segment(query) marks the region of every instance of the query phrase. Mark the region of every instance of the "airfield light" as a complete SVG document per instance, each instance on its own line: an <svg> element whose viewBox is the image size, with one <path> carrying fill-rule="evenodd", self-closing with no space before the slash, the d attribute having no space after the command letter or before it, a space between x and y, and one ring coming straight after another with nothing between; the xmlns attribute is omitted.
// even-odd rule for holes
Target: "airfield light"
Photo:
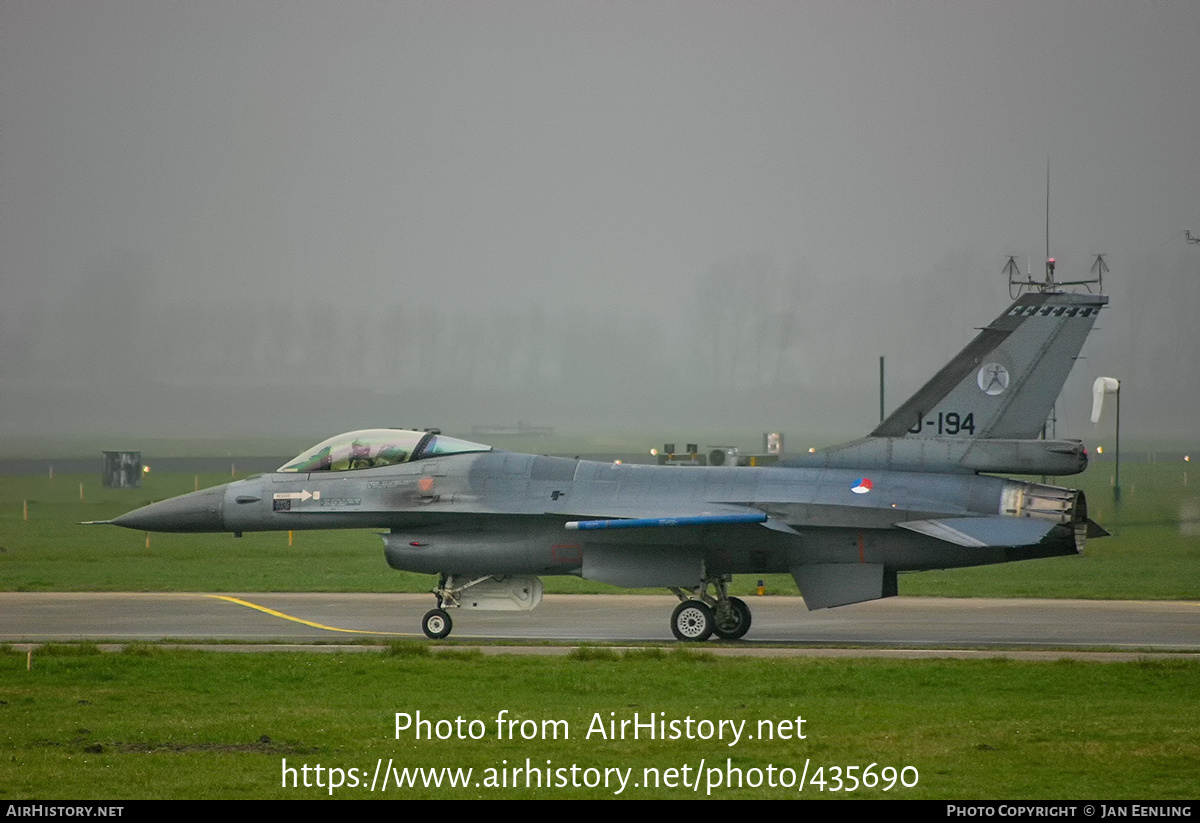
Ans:
<svg viewBox="0 0 1200 823"><path fill-rule="evenodd" d="M1098 446L1096 450L1097 454L1103 454L1103 448L1102 446Z"/></svg>
<svg viewBox="0 0 1200 823"><path fill-rule="evenodd" d="M1185 455L1184 458L1183 458L1185 462L1190 462L1190 455Z"/></svg>
<svg viewBox="0 0 1200 823"><path fill-rule="evenodd" d="M616 465L622 464L623 461L619 459L613 461Z"/></svg>
<svg viewBox="0 0 1200 823"><path fill-rule="evenodd" d="M812 447L810 447L808 451L811 455L811 453L815 453L816 449Z"/></svg>
<svg viewBox="0 0 1200 823"><path fill-rule="evenodd" d="M657 456L658 454L658 449L653 447L650 451L651 456Z"/></svg>
<svg viewBox="0 0 1200 823"><path fill-rule="evenodd" d="M142 470L144 474L146 474L150 473L151 469L148 465L144 465Z"/></svg>

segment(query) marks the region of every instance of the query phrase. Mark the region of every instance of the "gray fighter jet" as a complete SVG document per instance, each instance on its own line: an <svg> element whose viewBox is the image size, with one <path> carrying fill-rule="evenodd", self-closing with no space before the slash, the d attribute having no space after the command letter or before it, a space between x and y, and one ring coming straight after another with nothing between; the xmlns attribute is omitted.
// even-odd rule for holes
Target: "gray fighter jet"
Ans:
<svg viewBox="0 0 1200 823"><path fill-rule="evenodd" d="M752 616L745 602L726 593L731 574L791 573L811 610L895 596L898 572L980 565L1078 553L1088 537L1106 533L1089 519L1081 491L983 474L1069 475L1085 469L1087 452L1079 441L1036 439L1106 297L1046 292L1024 294L867 438L765 467L695 467L618 464L504 452L432 431L380 429L347 433L318 444L273 472L148 505L107 522L137 530L173 532L234 532L368 527L382 529L386 561L395 569L438 575L436 606L423 618L423 632L435 639L451 632L450 608L532 610L542 599L542 575L573 575L626 587L666 587L680 598L669 624L679 640L735 639L747 634Z"/></svg>

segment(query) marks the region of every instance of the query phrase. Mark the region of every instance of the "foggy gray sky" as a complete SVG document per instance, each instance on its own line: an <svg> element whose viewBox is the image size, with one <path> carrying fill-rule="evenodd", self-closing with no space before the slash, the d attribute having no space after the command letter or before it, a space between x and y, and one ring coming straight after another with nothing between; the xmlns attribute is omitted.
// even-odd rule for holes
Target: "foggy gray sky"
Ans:
<svg viewBox="0 0 1200 823"><path fill-rule="evenodd" d="M1061 276L1085 274L1095 252L1108 252L1107 309L1068 386L1060 434L1089 437L1087 387L1102 372L1126 379L1128 431L1194 433L1200 420L1200 247L1184 243L1183 228L1200 231L1200 11L1195 3L421 2L0 2L0 434L238 434L416 424L459 428L521 419L568 429L731 428L860 433L874 424L877 356L889 355L889 408L898 404L1009 302L1001 267L1009 253L1039 271L1044 250L1044 164L1052 162L1051 244Z"/></svg>

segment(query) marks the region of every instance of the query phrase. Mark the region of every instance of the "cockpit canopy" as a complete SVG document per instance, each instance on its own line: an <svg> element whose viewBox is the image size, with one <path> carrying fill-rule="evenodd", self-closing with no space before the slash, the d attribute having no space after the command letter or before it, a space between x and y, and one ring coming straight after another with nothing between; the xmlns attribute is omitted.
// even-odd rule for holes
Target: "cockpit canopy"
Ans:
<svg viewBox="0 0 1200 823"><path fill-rule="evenodd" d="M343 471L395 465L443 455L491 451L491 447L430 432L399 429L370 429L350 432L335 436L314 446L279 468L278 472L302 472Z"/></svg>

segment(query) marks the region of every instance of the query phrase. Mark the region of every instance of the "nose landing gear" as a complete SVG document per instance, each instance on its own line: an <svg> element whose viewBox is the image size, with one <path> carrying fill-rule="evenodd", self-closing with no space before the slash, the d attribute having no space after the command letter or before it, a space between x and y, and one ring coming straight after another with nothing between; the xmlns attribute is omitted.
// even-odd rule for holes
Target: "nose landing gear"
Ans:
<svg viewBox="0 0 1200 823"><path fill-rule="evenodd" d="M452 621L446 609L457 608L488 611L528 611L536 607L542 599L543 587L540 578L527 576L489 575L479 576L440 574L437 587L433 591L438 607L426 613L422 621L422 630L427 637L436 640L445 638L451 633Z"/></svg>
<svg viewBox="0 0 1200 823"><path fill-rule="evenodd" d="M439 607L431 610L425 614L422 620L422 630L427 637L434 640L446 638L452 631L452 621L448 613Z"/></svg>
<svg viewBox="0 0 1200 823"><path fill-rule="evenodd" d="M452 588L449 584L449 577L445 574L440 574L437 587L433 592L438 606L426 613L422 619L421 625L423 633L431 640L440 640L450 635L454 622L443 606L459 606Z"/></svg>

